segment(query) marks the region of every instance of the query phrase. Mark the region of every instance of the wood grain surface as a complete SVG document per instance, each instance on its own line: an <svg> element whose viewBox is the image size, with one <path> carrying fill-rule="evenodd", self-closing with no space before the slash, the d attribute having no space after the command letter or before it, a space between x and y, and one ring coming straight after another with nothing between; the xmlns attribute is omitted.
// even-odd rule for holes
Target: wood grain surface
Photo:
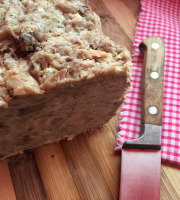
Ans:
<svg viewBox="0 0 180 200"><path fill-rule="evenodd" d="M62 141L57 144L48 145L35 149L34 152L26 152L23 155L14 157L4 161L0 161L0 200L49 200L118 200L119 196L120 167L121 161L120 152L115 152L114 148L116 145L116 136L118 129L119 114L112 119L101 129L78 136L71 141ZM131 51L132 47L136 24L140 8L140 4L138 0L89 0L91 6L96 13L100 15L102 22L102 28L103 32L116 42L125 46ZM180 199L180 167L163 163L161 169L161 200L176 200Z"/></svg>

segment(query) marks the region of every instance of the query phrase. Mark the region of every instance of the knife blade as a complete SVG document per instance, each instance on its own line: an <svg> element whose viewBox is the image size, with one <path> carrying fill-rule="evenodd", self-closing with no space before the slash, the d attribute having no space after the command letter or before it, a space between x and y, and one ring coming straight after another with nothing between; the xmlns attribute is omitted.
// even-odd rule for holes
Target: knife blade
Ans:
<svg viewBox="0 0 180 200"><path fill-rule="evenodd" d="M164 47L164 43L162 38L153 36L154 37L149 37L142 41L139 47L144 54L141 87L141 135L138 139L130 140L125 142L122 147L120 189L120 193L119 200L160 200L160 184L161 162L161 135L163 103L163 94L164 72L164 58L165 52Z"/></svg>

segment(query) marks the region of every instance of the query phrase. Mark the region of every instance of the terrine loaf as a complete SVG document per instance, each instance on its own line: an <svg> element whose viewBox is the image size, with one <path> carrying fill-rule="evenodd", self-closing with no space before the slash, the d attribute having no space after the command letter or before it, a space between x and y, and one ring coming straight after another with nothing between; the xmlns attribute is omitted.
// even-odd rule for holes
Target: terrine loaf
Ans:
<svg viewBox="0 0 180 200"><path fill-rule="evenodd" d="M130 86L130 78L132 71L132 67L130 53L123 46L116 44L106 36L100 32L100 21L98 16L93 12L89 6L84 4L79 1L49 0L0 0L0 159L23 152L23 150L37 147L45 144L57 142L62 139L69 138L81 133L100 127L108 121L116 112L121 105Z"/></svg>

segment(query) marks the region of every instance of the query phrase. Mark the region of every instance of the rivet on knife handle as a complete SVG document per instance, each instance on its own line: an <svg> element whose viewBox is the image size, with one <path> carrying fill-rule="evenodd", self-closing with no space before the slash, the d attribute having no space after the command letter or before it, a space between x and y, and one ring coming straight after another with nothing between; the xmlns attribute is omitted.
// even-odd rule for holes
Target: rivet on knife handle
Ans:
<svg viewBox="0 0 180 200"><path fill-rule="evenodd" d="M161 129L162 121L163 99L163 93L164 71L164 53L165 55L164 47L164 43L162 38L153 36L155 37L149 37L144 40L139 47L144 53L143 70L142 74L141 97L141 125L142 123L141 137L136 139L127 141L123 144L123 148L127 148L130 149L134 148L141 149L161 149Z"/></svg>

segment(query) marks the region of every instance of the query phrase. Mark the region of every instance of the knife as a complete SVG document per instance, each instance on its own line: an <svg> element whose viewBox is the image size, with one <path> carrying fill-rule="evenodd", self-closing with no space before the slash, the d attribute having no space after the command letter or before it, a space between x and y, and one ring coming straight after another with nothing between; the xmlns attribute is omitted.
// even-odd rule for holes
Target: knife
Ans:
<svg viewBox="0 0 180 200"><path fill-rule="evenodd" d="M119 199L122 200L160 200L160 184L161 162L161 135L163 103L163 93L164 71L164 43L162 38L153 36L154 37L149 37L142 41L139 47L144 54L143 69L142 73L141 96L141 136L138 138L133 140L129 140L124 143L122 147L121 162L120 194Z"/></svg>

